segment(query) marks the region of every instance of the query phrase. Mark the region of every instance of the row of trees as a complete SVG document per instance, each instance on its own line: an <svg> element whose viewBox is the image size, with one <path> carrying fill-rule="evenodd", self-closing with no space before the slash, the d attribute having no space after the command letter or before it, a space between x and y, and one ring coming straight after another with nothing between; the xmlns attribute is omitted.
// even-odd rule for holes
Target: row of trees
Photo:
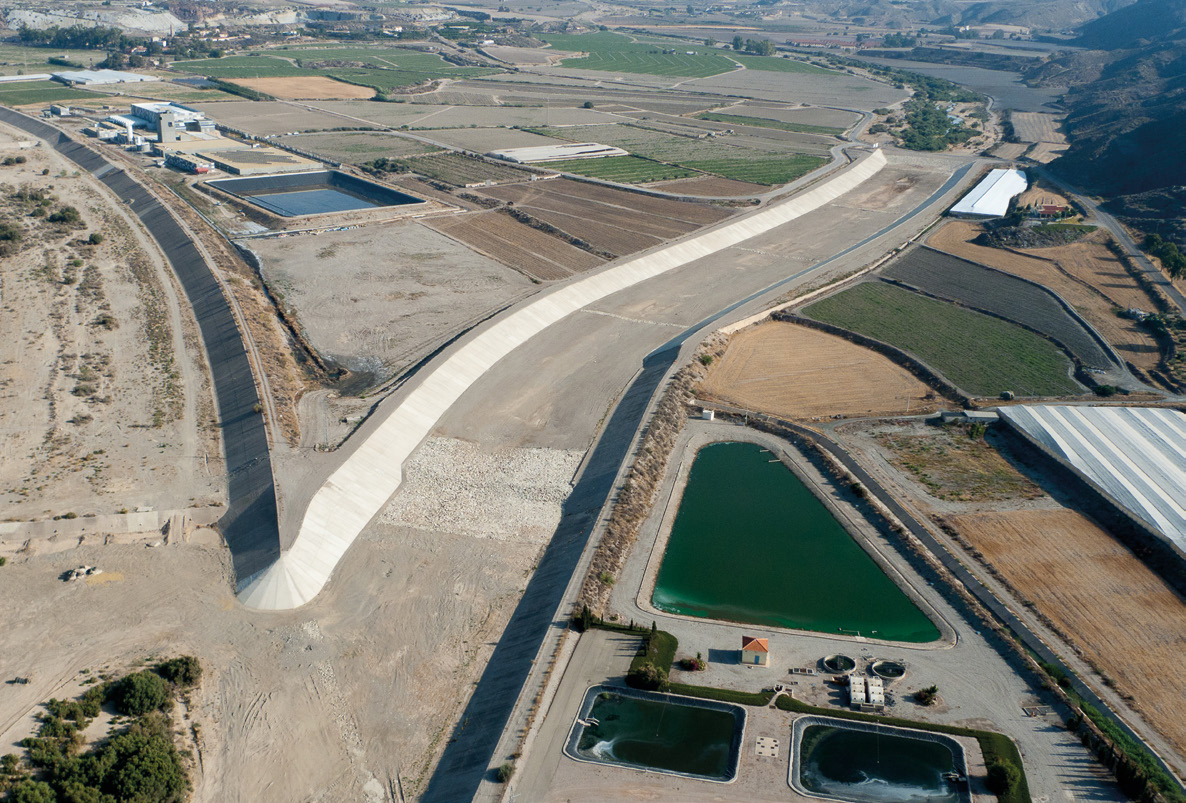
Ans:
<svg viewBox="0 0 1186 803"><path fill-rule="evenodd" d="M739 34L733 37L731 45L733 50L761 56L772 56L775 52L775 46L772 41L763 39L743 39Z"/></svg>
<svg viewBox="0 0 1186 803"><path fill-rule="evenodd" d="M1172 277L1177 278L1186 274L1186 257L1176 243L1164 239L1159 235L1154 233L1146 236L1143 242L1142 247L1146 252L1159 259L1167 271Z"/></svg>

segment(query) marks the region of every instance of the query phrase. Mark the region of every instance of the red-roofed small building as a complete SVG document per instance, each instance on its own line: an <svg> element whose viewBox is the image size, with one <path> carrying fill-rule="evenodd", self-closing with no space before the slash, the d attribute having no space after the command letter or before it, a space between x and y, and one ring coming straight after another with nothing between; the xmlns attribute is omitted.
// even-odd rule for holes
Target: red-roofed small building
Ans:
<svg viewBox="0 0 1186 803"><path fill-rule="evenodd" d="M754 666L769 666L769 650L768 639L746 636L742 636L741 663Z"/></svg>

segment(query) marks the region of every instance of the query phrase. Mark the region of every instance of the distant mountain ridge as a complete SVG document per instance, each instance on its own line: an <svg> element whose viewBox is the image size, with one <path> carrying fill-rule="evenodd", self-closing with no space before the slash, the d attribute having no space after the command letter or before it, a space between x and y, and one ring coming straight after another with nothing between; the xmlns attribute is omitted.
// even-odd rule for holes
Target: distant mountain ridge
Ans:
<svg viewBox="0 0 1186 803"><path fill-rule="evenodd" d="M1134 4L1115 11L1103 17L1083 25L1080 30L1080 35L1073 43L1080 47L1110 51L1138 48L1153 43L1183 39L1186 28L1186 0L1142 0Z"/></svg>

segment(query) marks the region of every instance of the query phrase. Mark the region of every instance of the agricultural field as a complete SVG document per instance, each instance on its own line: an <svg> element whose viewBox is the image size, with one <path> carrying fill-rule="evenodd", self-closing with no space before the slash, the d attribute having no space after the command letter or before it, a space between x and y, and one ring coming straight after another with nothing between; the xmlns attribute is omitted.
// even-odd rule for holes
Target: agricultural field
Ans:
<svg viewBox="0 0 1186 803"><path fill-rule="evenodd" d="M1047 113L1012 111L1011 119L1017 139L1026 143L1049 143L1062 144L1066 143L1066 139L1059 129L1061 122L1061 116Z"/></svg>
<svg viewBox="0 0 1186 803"><path fill-rule="evenodd" d="M565 68L680 77L705 77L738 69L737 63L714 49L682 42L662 43L637 41L624 35L604 31L599 33L574 35L560 34L540 36L556 50L577 53L587 53L588 55L564 60L561 64ZM663 53L672 49L675 53Z"/></svg>
<svg viewBox="0 0 1186 803"><path fill-rule="evenodd" d="M48 58L62 58L81 65L83 69L89 69L95 62L101 61L104 55L101 51L85 50L67 50L24 46L16 43L0 43L0 75L34 74L81 68L50 64Z"/></svg>
<svg viewBox="0 0 1186 803"><path fill-rule="evenodd" d="M1106 369L1115 365L1110 357L1085 328L1052 296L1040 288L1016 278L940 252L922 248L915 248L891 262L880 275L900 281L926 292L977 309L997 314L1055 338L1088 366Z"/></svg>
<svg viewBox="0 0 1186 803"><path fill-rule="evenodd" d="M191 74L225 79L279 77L314 76L319 73L302 68L290 61L269 56L254 55L252 56L231 56L219 58L179 61L173 62L171 66L174 70Z"/></svg>
<svg viewBox="0 0 1186 803"><path fill-rule="evenodd" d="M604 264L605 260L578 248L559 238L537 230L514 219L504 209L449 217L440 217L427 221L427 225L437 231L463 243L539 281L557 280Z"/></svg>
<svg viewBox="0 0 1186 803"><path fill-rule="evenodd" d="M574 142L597 142L622 148L637 156L738 181L767 185L784 184L816 169L826 161L823 157L798 153L777 152L726 143L718 139L695 139L624 125L598 125L536 129L537 133Z"/></svg>
<svg viewBox="0 0 1186 803"><path fill-rule="evenodd" d="M830 108L776 105L765 104L761 102L749 101L716 109L715 112L809 126L846 130L861 120L861 116L857 113Z"/></svg>
<svg viewBox="0 0 1186 803"><path fill-rule="evenodd" d="M68 101L72 102L101 100L103 96L91 92L70 88L54 81L41 81L22 82L0 85L0 105L17 106Z"/></svg>
<svg viewBox="0 0 1186 803"><path fill-rule="evenodd" d="M1125 360L1145 371L1156 369L1162 358L1154 338L1134 321L1117 315L1118 310L1133 307L1149 310L1155 309L1153 302L1106 247L1107 235L1099 231L1072 245L1032 250L1029 254L978 245L972 241L983 231L981 226L960 221L949 221L928 238L928 246L1040 283L1057 293L1075 308L1113 347Z"/></svg>
<svg viewBox="0 0 1186 803"><path fill-rule="evenodd" d="M535 166L621 183L639 184L690 177L699 175L696 171L652 161L631 155L596 159L573 160L539 163Z"/></svg>
<svg viewBox="0 0 1186 803"><path fill-rule="evenodd" d="M724 355L713 363L698 390L701 397L753 410L790 418L809 419L842 416L882 416L933 411L944 400L902 367L883 356L839 337L792 323L769 321L744 329L733 336Z"/></svg>
<svg viewBox="0 0 1186 803"><path fill-rule="evenodd" d="M497 164L478 158L450 152L406 159L402 162L413 172L431 179L461 187L471 184L487 182L510 182L527 180L534 174L508 165Z"/></svg>
<svg viewBox="0 0 1186 803"><path fill-rule="evenodd" d="M734 125L776 129L801 133L807 133L836 136L844 133L845 129L835 127L784 121L766 118L727 114L715 112L706 112L697 115L697 119L719 122Z"/></svg>
<svg viewBox="0 0 1186 803"><path fill-rule="evenodd" d="M1181 716L1186 690L1186 607L1164 581L1109 533L1075 511L1060 509L977 513L947 516L946 521L1025 598L1082 651L1082 656L1112 681L1117 692L1131 698L1131 705L1181 753L1186 752L1186 719Z"/></svg>
<svg viewBox="0 0 1186 803"><path fill-rule="evenodd" d="M766 186L705 175L696 178L656 183L653 187L669 192L702 197L741 197L752 196L766 192L770 188Z"/></svg>
<svg viewBox="0 0 1186 803"><path fill-rule="evenodd" d="M278 141L286 145L311 151L341 162L354 163L367 162L379 157L397 158L434 153L437 149L423 143L397 136L375 132L330 132L280 137Z"/></svg>
<svg viewBox="0 0 1186 803"><path fill-rule="evenodd" d="M233 100L189 105L222 123L258 136L268 136L288 134L296 132L335 130L344 126L357 127L359 123L326 113L319 112L277 101L253 101L237 99ZM386 106L395 104L371 104Z"/></svg>
<svg viewBox="0 0 1186 803"><path fill-rule="evenodd" d="M368 87L347 83L323 76L305 76L301 77L270 77L262 78L230 79L230 82L280 99L295 100L347 99L366 99L374 96L374 90Z"/></svg>
<svg viewBox="0 0 1186 803"><path fill-rule="evenodd" d="M866 282L811 304L802 311L810 317L866 335L910 352L966 392L992 398L1007 390L1021 396L1061 396L1082 394L1084 389L1070 378L1071 361L1052 343L1013 324L880 282Z"/></svg>
<svg viewBox="0 0 1186 803"><path fill-rule="evenodd" d="M728 217L732 212L704 204L649 197L610 188L561 179L482 189L481 194L514 204L516 208L592 245L595 249L621 256L648 248Z"/></svg>

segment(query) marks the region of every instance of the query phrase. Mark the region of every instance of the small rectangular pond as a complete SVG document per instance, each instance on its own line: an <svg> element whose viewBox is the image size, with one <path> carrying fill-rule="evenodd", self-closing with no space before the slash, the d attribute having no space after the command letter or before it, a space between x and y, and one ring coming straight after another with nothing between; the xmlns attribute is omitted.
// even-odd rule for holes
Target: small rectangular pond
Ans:
<svg viewBox="0 0 1186 803"><path fill-rule="evenodd" d="M588 690L565 748L566 754L577 760L664 772L698 779L725 782L735 780L746 714L741 707L720 702L696 700L666 694L595 685Z"/></svg>
<svg viewBox="0 0 1186 803"><path fill-rule="evenodd" d="M698 617L904 642L928 642L940 639L940 630L852 537L794 473L757 444L732 442L707 445L695 457L659 570L651 602L662 611Z"/></svg>
<svg viewBox="0 0 1186 803"><path fill-rule="evenodd" d="M966 803L972 799L966 776L966 760L960 743L947 735L887 726L812 716L796 720L792 733L792 754L789 783L796 791L808 796L862 803Z"/></svg>
<svg viewBox="0 0 1186 803"><path fill-rule="evenodd" d="M291 217L375 208L424 204L423 199L335 170L317 171L208 181L208 185L242 198L280 216Z"/></svg>

